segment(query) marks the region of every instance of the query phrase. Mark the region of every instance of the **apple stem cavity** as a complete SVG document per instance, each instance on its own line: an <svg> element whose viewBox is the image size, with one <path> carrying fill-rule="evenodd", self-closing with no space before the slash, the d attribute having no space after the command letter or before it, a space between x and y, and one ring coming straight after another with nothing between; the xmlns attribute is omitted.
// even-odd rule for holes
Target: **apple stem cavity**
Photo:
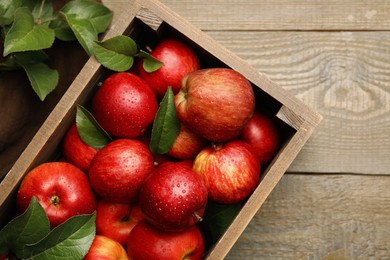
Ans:
<svg viewBox="0 0 390 260"><path fill-rule="evenodd" d="M50 197L50 201L52 205L57 206L60 204L60 199L58 195L53 195Z"/></svg>

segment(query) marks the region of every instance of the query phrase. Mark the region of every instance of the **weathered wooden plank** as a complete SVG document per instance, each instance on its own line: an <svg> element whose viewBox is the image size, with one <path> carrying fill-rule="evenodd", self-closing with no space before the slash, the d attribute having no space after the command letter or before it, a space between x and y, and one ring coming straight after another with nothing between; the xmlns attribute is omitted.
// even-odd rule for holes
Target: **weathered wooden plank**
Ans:
<svg viewBox="0 0 390 260"><path fill-rule="evenodd" d="M346 172L380 174L386 174L390 173L390 123L390 73L390 32L217 32L207 32L215 39L276 82L322 114L324 119L311 138L288 171L305 172Z"/></svg>
<svg viewBox="0 0 390 260"><path fill-rule="evenodd" d="M205 0L184 0L180 1L172 0L160 0L173 10L203 30L317 30L388 30L390 27L390 3L385 0L362 0L358 1L352 0L345 1L329 0L325 1L293 0L289 1L283 0L267 1L269 0L215 0L211 1ZM120 6L127 4L130 0L106 0L105 3L117 10L121 10Z"/></svg>
<svg viewBox="0 0 390 260"><path fill-rule="evenodd" d="M231 250L226 259L345 259L387 259L390 255L390 223L389 219L390 209L390 176L338 175L285 174L282 179Z"/></svg>

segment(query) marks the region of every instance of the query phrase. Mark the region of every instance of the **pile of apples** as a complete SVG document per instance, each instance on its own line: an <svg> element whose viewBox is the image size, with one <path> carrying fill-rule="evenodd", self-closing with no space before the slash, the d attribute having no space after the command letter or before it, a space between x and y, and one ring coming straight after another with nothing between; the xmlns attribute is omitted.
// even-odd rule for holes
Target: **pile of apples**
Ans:
<svg viewBox="0 0 390 260"><path fill-rule="evenodd" d="M116 259L203 259L205 250L204 239L198 225L209 201L224 204L231 204L244 201L251 195L260 181L261 168L265 167L275 156L281 144L281 136L278 127L270 116L260 112L256 108L254 91L250 82L241 74L231 68L201 68L196 52L184 41L172 38L162 40L151 52L152 56L163 62L164 66L153 72L144 71L141 61L135 64L130 72L116 72L106 77L94 95L91 105L91 113L102 128L114 138L102 148L93 148L82 141L75 122L69 129L63 140L63 161L49 162L41 164L28 173L23 180L17 194L17 205L20 211L26 210L32 197L36 196L47 214L53 228L72 216L96 212L96 236L85 259L96 259L102 255L111 256ZM166 154L152 154L148 145L150 141L150 130L162 99L169 86L173 91L175 108L180 124L180 130L172 146Z"/></svg>

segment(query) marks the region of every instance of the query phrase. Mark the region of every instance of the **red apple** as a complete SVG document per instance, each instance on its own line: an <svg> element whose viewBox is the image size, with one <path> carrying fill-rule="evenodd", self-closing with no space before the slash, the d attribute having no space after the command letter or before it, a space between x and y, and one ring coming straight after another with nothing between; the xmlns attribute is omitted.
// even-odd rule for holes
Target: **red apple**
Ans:
<svg viewBox="0 0 390 260"><path fill-rule="evenodd" d="M200 150L207 144L207 140L192 131L185 125L181 124L179 133L170 149L167 154L178 159L184 160L189 159L194 159Z"/></svg>
<svg viewBox="0 0 390 260"><path fill-rule="evenodd" d="M64 138L63 145L63 153L65 160L72 164L76 166L86 173L87 173L91 162L98 150L98 149L92 147L88 145L81 139L77 129L75 122L68 130Z"/></svg>
<svg viewBox="0 0 390 260"><path fill-rule="evenodd" d="M130 139L118 139L109 143L98 152L92 162L89 171L89 177L91 185L97 194L103 199L114 202L129 203L134 202L137 198L138 193L142 183L145 179L154 169L153 156L149 149L145 144L138 140Z"/></svg>
<svg viewBox="0 0 390 260"><path fill-rule="evenodd" d="M207 202L207 189L201 177L192 170L187 163L177 162L165 162L155 169L145 181L141 189L139 196L139 203L147 219L156 227L166 231L171 231L175 232L183 230L193 225L201 219Z"/></svg>
<svg viewBox="0 0 390 260"><path fill-rule="evenodd" d="M140 136L153 121L158 108L158 103L153 91L147 83L139 77L133 74L125 72L120 72L111 75L105 80L96 93L93 98L92 109L92 113L100 125L110 134L116 137L133 138Z"/></svg>
<svg viewBox="0 0 390 260"><path fill-rule="evenodd" d="M256 111L253 116L244 129L241 135L241 138L252 146L259 159L262 166L266 166L275 156L279 149L281 144L281 138L279 130L275 122L270 116L260 112Z"/></svg>
<svg viewBox="0 0 390 260"><path fill-rule="evenodd" d="M127 255L127 253L124 247L118 242L110 238L100 235L95 235L95 237L89 250L85 257L82 259L87 260L127 260L129 259Z"/></svg>
<svg viewBox="0 0 390 260"><path fill-rule="evenodd" d="M144 218L141 208L138 204L107 202L109 201L99 200L97 204L96 217L96 234L101 235L111 238L125 246L127 243L130 232L133 228L140 220Z"/></svg>
<svg viewBox="0 0 390 260"><path fill-rule="evenodd" d="M20 211L24 212L27 208L33 196L37 197L39 202L45 211L52 227L57 226L73 216L81 214L89 214L94 212L96 208L96 203L94 194L89 183L86 175L77 167L67 162L48 162L40 165L33 169L24 177L17 194L17 205Z"/></svg>
<svg viewBox="0 0 390 260"><path fill-rule="evenodd" d="M186 75L182 81L182 88L175 97L175 104L180 121L186 124L191 130L209 140L215 142L222 142L233 139L238 137L244 127L250 119L254 111L255 101L254 92L250 83L246 78L236 71L228 68L210 68L196 71Z"/></svg>
<svg viewBox="0 0 390 260"><path fill-rule="evenodd" d="M167 232L157 229L145 221L140 221L133 229L130 234L127 249L128 255L130 259L143 259L166 260L179 260L184 259L199 260L203 258L204 250L204 241L201 233L196 225L184 230L180 232Z"/></svg>
<svg viewBox="0 0 390 260"><path fill-rule="evenodd" d="M150 54L157 59L163 62L163 66L153 72L146 72L143 67L143 62L139 63L138 70L139 74L153 89L157 97L162 98L167 90L168 86L171 86L174 94L178 93L181 87L181 80L186 74L199 69L200 65L196 54L189 45L182 41L177 39L169 39L162 40Z"/></svg>
<svg viewBox="0 0 390 260"><path fill-rule="evenodd" d="M240 140L235 140L225 143L214 144L203 149L194 160L193 167L194 171L202 176L208 188L209 196L210 200L220 203L231 204L240 202L249 197L258 185L260 178L260 163L249 144Z"/></svg>

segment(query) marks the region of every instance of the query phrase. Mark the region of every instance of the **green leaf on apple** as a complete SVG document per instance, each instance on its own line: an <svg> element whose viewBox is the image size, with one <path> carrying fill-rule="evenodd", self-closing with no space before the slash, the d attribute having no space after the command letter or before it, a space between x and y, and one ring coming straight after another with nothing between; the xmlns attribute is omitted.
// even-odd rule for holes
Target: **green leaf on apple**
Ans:
<svg viewBox="0 0 390 260"><path fill-rule="evenodd" d="M141 49L138 55L142 58L143 58L143 67L145 71L150 73L151 72L158 70L162 65L163 67L163 62L150 55L150 54L142 50Z"/></svg>
<svg viewBox="0 0 390 260"><path fill-rule="evenodd" d="M50 224L46 214L44 210L35 197L33 197L26 211L9 222L0 232L0 252L3 253L11 252L11 251L16 253L22 250L23 246L27 244L31 244L41 240L50 232Z"/></svg>
<svg viewBox="0 0 390 260"><path fill-rule="evenodd" d="M93 53L98 61L105 67L114 71L124 71L129 70L132 66L134 61L134 57L137 53L138 49L137 45L134 40L127 36L121 35L109 39L102 42L96 42L93 49Z"/></svg>
<svg viewBox="0 0 390 260"><path fill-rule="evenodd" d="M108 143L112 141L112 139L109 135L99 124L93 116L87 109L78 104L76 114L76 123L79 135L82 140L88 145L97 149L101 149L103 147Z"/></svg>
<svg viewBox="0 0 390 260"><path fill-rule="evenodd" d="M4 47L3 56L6 56L14 52L36 50L45 49L51 47L53 43L55 38L55 34L53 30L49 28L47 24L35 24L33 15L31 11L26 7L20 7L15 11L14 16L14 21L10 29L6 35L4 41Z"/></svg>
<svg viewBox="0 0 390 260"><path fill-rule="evenodd" d="M86 214L73 216L63 223L51 230L49 234L41 240L33 244L29 244L24 247L24 250L17 255L19 258L44 259L50 260L51 259L82 259L87 253L92 243L95 236L96 229L95 225L96 213Z"/></svg>
<svg viewBox="0 0 390 260"><path fill-rule="evenodd" d="M171 87L168 87L164 97L161 102L154 121L152 131L149 147L151 151L154 155L159 154L163 154L167 153L173 144L179 132L180 128L180 124L179 120L177 116L176 109L174 103L174 94Z"/></svg>

